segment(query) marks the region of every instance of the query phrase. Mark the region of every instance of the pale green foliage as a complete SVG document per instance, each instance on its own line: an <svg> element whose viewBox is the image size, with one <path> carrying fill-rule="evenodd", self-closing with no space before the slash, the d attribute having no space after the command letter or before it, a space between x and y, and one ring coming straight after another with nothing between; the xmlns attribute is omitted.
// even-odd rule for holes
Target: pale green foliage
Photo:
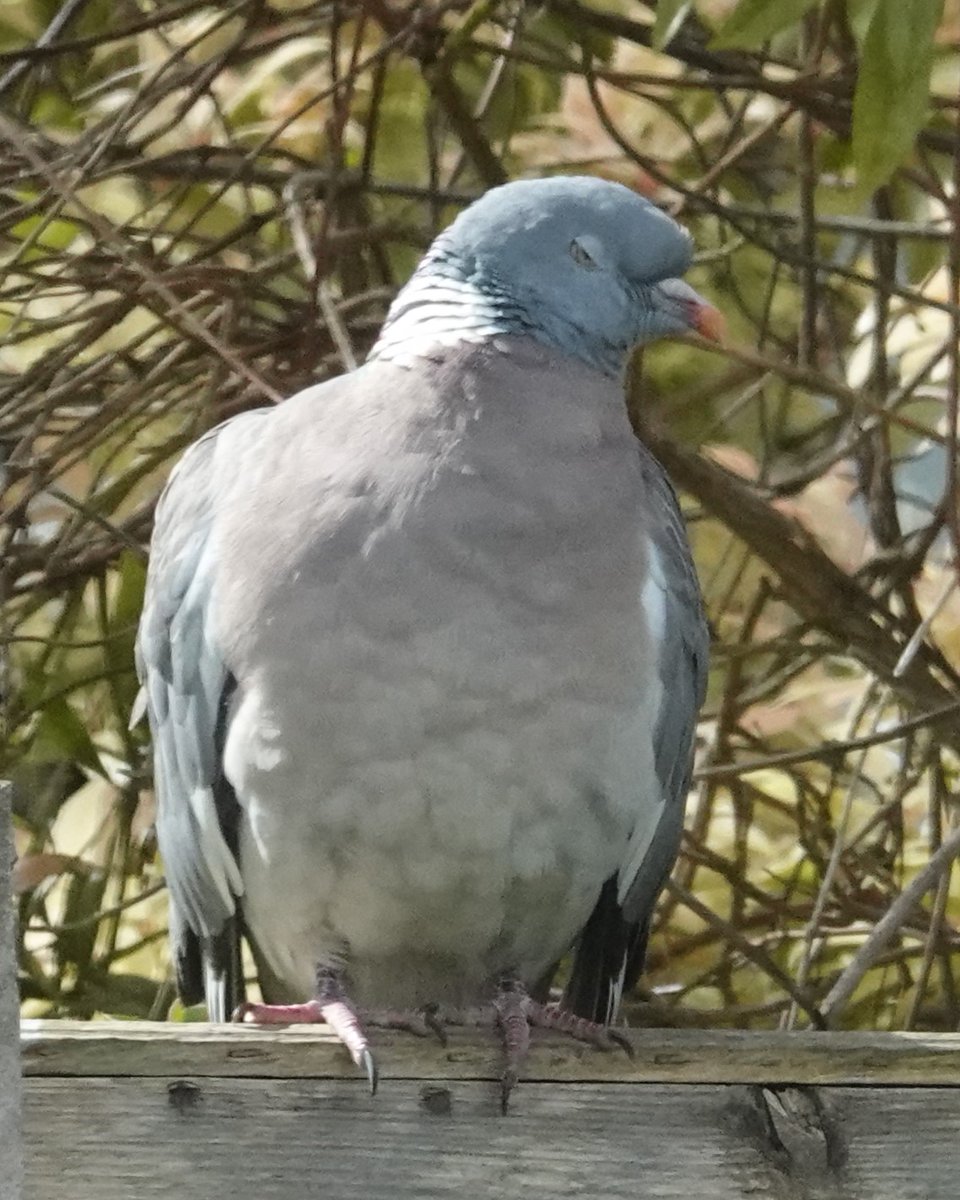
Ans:
<svg viewBox="0 0 960 1200"><path fill-rule="evenodd" d="M934 57L934 36L942 16L943 0L882 0L873 7L860 44L861 67L854 99L853 122L853 153L858 172L858 183L865 192L885 183L913 149L915 139L928 114L930 80Z"/></svg>
<svg viewBox="0 0 960 1200"><path fill-rule="evenodd" d="M887 181L912 151L917 134L928 115L930 78L934 59L934 37L943 15L944 0L845 0L846 17L859 45L860 65L854 97L853 120L853 154L860 189L865 195ZM739 0L715 32L713 47L754 49L776 35L790 30L812 10L824 7L823 0Z"/></svg>
<svg viewBox="0 0 960 1200"><path fill-rule="evenodd" d="M730 15L720 25L713 39L713 45L717 48L734 48L753 49L759 47L763 42L793 25L810 10L817 6L821 0L738 0Z"/></svg>

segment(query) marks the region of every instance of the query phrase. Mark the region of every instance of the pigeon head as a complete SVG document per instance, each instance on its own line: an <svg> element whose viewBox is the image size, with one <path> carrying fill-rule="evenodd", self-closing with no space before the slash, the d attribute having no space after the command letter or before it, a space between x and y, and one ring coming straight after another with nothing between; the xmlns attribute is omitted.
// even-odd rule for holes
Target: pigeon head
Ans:
<svg viewBox="0 0 960 1200"><path fill-rule="evenodd" d="M719 313L680 278L690 264L693 243L686 231L657 207L620 184L589 177L558 177L512 182L492 190L465 210L434 242L413 277L394 302L373 356L399 358L420 353L431 344L473 341L504 333L528 335L570 354L609 375L619 374L632 347L666 336L695 331L716 340L721 328Z"/></svg>

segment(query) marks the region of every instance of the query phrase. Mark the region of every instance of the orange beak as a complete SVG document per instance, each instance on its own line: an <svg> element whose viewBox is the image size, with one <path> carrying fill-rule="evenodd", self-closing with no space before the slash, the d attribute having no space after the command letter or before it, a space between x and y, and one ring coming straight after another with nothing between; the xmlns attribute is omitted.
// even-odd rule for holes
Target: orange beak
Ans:
<svg viewBox="0 0 960 1200"><path fill-rule="evenodd" d="M709 302L685 281L679 278L668 278L657 284L657 290L663 297L665 303L673 314L678 315L678 309L687 328L697 333L706 340L720 344L724 339L726 331L725 321L720 311Z"/></svg>
<svg viewBox="0 0 960 1200"><path fill-rule="evenodd" d="M723 343L726 333L726 322L720 310L705 302L692 305L692 316L691 327L704 338L715 343Z"/></svg>

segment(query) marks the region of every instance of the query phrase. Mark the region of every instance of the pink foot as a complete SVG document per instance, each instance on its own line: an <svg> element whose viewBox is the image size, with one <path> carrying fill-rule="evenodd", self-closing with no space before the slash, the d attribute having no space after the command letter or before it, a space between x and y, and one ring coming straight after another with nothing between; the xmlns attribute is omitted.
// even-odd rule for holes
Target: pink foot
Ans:
<svg viewBox="0 0 960 1200"><path fill-rule="evenodd" d="M321 1006L316 1000L298 1004L280 1005L246 1002L238 1006L234 1011L231 1018L233 1022L242 1023L269 1024L308 1024L325 1022Z"/></svg>
<svg viewBox="0 0 960 1200"><path fill-rule="evenodd" d="M543 1005L527 997L527 1019L530 1025L557 1031L589 1044L603 1051L623 1049L630 1058L634 1057L633 1046L628 1036L621 1030L582 1018L555 1005Z"/></svg>
<svg viewBox="0 0 960 1200"><path fill-rule="evenodd" d="M343 989L339 973L322 969L317 972L317 996L312 1000L301 1004L275 1005L244 1003L233 1012L233 1020L242 1023L252 1022L270 1024L326 1023L349 1052L355 1064L366 1072L371 1094L375 1094L378 1081L378 1069L357 1011Z"/></svg>
<svg viewBox="0 0 960 1200"><path fill-rule="evenodd" d="M318 996L304 1003L281 1005L246 1003L239 1006L232 1015L233 1020L240 1023L277 1024L326 1023L348 1050L355 1064L365 1070L373 1095L377 1089L378 1073L365 1030L372 1027L402 1030L420 1037L435 1037L446 1046L446 1034L437 1016L436 1006L427 1006L417 1011L383 1010L358 1010L343 990L342 981L337 972L318 970Z"/></svg>
<svg viewBox="0 0 960 1200"><path fill-rule="evenodd" d="M516 979L506 978L501 980L492 1006L495 1021L501 1030L505 1055L505 1063L501 1081L501 1110L507 1112L510 1098L529 1050L531 1027L551 1029L592 1045L603 1052L622 1048L633 1058L633 1046L623 1032L577 1016L554 1005L545 1005L531 998L522 982ZM460 1013L444 1014L448 1024L487 1026L492 1022L489 1009L483 1008Z"/></svg>

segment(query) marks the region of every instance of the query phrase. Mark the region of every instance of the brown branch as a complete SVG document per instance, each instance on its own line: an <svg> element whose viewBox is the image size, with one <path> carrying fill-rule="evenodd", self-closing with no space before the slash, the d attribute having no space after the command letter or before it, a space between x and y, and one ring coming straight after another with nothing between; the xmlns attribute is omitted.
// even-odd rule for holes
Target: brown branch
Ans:
<svg viewBox="0 0 960 1200"><path fill-rule="evenodd" d="M736 762L715 763L699 768L694 774L695 780L732 778L754 771L796 765L804 762L821 761L834 766L853 752L896 740L920 729L938 725L945 720L953 720L960 711L960 698L932 712L926 712L870 735L840 740L827 740L813 747L763 756Z"/></svg>
<svg viewBox="0 0 960 1200"><path fill-rule="evenodd" d="M834 1024L867 971L874 966L890 941L900 930L921 900L939 881L942 875L951 869L960 852L960 827L948 836L926 865L894 901L832 987L821 1007L821 1011L828 1024Z"/></svg>
<svg viewBox="0 0 960 1200"><path fill-rule="evenodd" d="M902 677L893 673L912 629L878 604L869 592L837 566L805 532L776 509L761 500L750 486L715 464L653 433L645 433L646 440L681 488L690 492L713 514L736 533L779 576L791 604L805 620L831 637L843 653L850 653L912 703L925 710L936 711L954 702L950 689L960 682L952 668L933 647L923 646ZM960 731L947 727L943 732L948 741L960 749Z"/></svg>

